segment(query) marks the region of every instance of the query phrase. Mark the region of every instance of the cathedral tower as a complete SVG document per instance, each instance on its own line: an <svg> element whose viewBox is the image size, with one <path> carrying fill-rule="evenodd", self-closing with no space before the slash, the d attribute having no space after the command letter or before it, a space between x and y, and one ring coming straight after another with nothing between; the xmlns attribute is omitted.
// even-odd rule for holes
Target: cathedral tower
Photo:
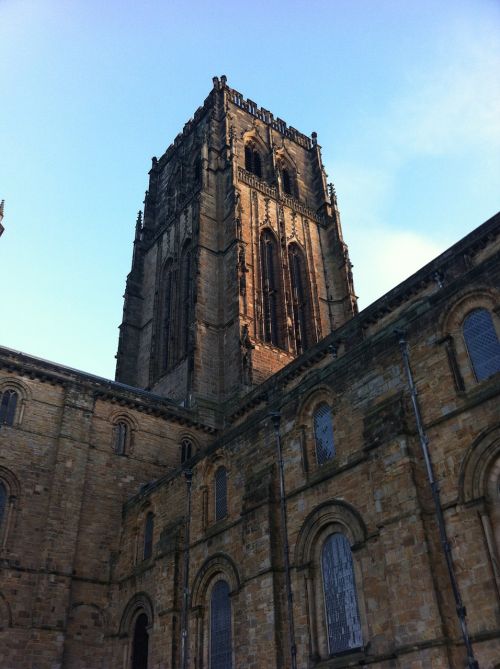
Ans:
<svg viewBox="0 0 500 669"><path fill-rule="evenodd" d="M132 268L127 280L117 359L116 380L148 389L189 405L213 407L261 382L357 313L347 248L343 241L333 185L328 187L315 132L308 138L228 86L225 76L213 79L213 90L160 159L153 158L143 213L137 219Z"/></svg>

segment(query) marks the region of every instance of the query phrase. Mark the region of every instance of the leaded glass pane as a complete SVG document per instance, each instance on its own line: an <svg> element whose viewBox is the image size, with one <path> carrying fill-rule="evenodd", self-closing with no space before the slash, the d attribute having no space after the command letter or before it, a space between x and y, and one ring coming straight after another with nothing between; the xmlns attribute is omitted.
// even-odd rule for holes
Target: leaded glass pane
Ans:
<svg viewBox="0 0 500 669"><path fill-rule="evenodd" d="M126 449L127 431L127 423L121 421L116 424L115 429L115 452L120 455L124 454Z"/></svg>
<svg viewBox="0 0 500 669"><path fill-rule="evenodd" d="M226 581L220 580L215 585L212 591L210 613L210 669L232 669L232 650L231 627L231 604L229 590L229 586Z"/></svg>
<svg viewBox="0 0 500 669"><path fill-rule="evenodd" d="M182 465L184 463L192 457L192 445L189 439L184 439L181 444L181 461Z"/></svg>
<svg viewBox="0 0 500 669"><path fill-rule="evenodd" d="M11 427L14 423L15 414L17 405L18 395L16 391L9 389L3 392L0 404L0 425L3 424Z"/></svg>
<svg viewBox="0 0 500 669"><path fill-rule="evenodd" d="M143 558L146 559L150 558L152 556L153 538L154 516L152 512L149 512L146 517L144 539L144 553Z"/></svg>
<svg viewBox="0 0 500 669"><path fill-rule="evenodd" d="M351 550L348 540L344 535L337 533L329 536L323 545L322 554L322 570L329 651L330 655L338 654L362 647L362 635L358 607Z"/></svg>
<svg viewBox="0 0 500 669"><path fill-rule="evenodd" d="M318 407L314 413L314 433L315 437L317 462L320 465L333 458L335 453L333 426L333 418L331 409L325 402Z"/></svg>
<svg viewBox="0 0 500 669"><path fill-rule="evenodd" d="M227 515L227 473L225 467L218 467L215 477L215 519L219 520L223 518Z"/></svg>
<svg viewBox="0 0 500 669"><path fill-rule="evenodd" d="M463 332L468 351L477 380L480 381L487 378L500 370L500 343L494 325L491 314L485 309L477 309L469 314L466 318L463 325Z"/></svg>
<svg viewBox="0 0 500 669"><path fill-rule="evenodd" d="M0 483L0 527L1 527L6 509L7 503L7 491L5 486L1 481Z"/></svg>

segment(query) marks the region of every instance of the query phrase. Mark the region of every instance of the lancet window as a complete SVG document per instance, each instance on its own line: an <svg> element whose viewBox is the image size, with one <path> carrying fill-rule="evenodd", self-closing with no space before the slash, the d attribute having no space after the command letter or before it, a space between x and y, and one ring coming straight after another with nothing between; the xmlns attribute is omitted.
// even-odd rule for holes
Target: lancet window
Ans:
<svg viewBox="0 0 500 669"><path fill-rule="evenodd" d="M219 520L223 518L227 515L227 471L225 467L222 466L217 469L215 476L215 521Z"/></svg>
<svg viewBox="0 0 500 669"><path fill-rule="evenodd" d="M319 466L330 460L335 456L335 451L333 425L333 419L331 407L325 403L321 403L314 412L314 433L316 448L316 459Z"/></svg>
<svg viewBox="0 0 500 669"><path fill-rule="evenodd" d="M149 644L148 623L148 619L146 613L140 613L135 621L133 637L132 658L132 669L147 669L148 665Z"/></svg>
<svg viewBox="0 0 500 669"><path fill-rule="evenodd" d="M0 400L0 425L12 426L14 423L18 401L18 393L12 389L6 389L2 394Z"/></svg>
<svg viewBox="0 0 500 669"><path fill-rule="evenodd" d="M173 310L174 302L173 298L174 292L174 272L171 260L167 265L164 272L162 302L161 343L162 343L161 364L161 370L165 371L171 366L172 360L172 334Z"/></svg>
<svg viewBox="0 0 500 669"><path fill-rule="evenodd" d="M232 669L233 664L232 659L231 609L230 591L228 583L223 580L218 580L212 589L210 605L210 669Z"/></svg>
<svg viewBox="0 0 500 669"><path fill-rule="evenodd" d="M327 538L323 545L321 557L321 569L322 573L329 654L334 655L354 650L361 647L363 643L355 582L353 563L350 545L348 540L342 533L334 533Z"/></svg>
<svg viewBox="0 0 500 669"><path fill-rule="evenodd" d="M305 258L301 250L297 244L290 244L288 251L292 298L292 304L294 324L294 330L296 349L297 353L303 352L309 345L311 321L311 313L308 289Z"/></svg>
<svg viewBox="0 0 500 669"><path fill-rule="evenodd" d="M181 464L183 464L191 458L193 454L193 446L191 440L184 438L181 443Z"/></svg>
<svg viewBox="0 0 500 669"><path fill-rule="evenodd" d="M179 345L180 359L187 355L189 344L189 331L191 307L192 285L192 251L189 244L185 244L181 259L181 273L180 282L181 286L180 305L180 314Z"/></svg>
<svg viewBox="0 0 500 669"><path fill-rule="evenodd" d="M245 169L250 172L256 175L257 177L262 178L262 162L260 153L251 145L245 145Z"/></svg>
<svg viewBox="0 0 500 669"><path fill-rule="evenodd" d="M260 242L261 262L262 293L263 299L263 336L264 340L276 346L283 346L280 320L281 302L281 285L279 277L278 251L276 239L270 231L267 230L262 233Z"/></svg>
<svg viewBox="0 0 500 669"><path fill-rule="evenodd" d="M114 436L114 450L117 455L124 455L126 452L127 444L129 436L129 427L124 420L120 420L115 423L113 430Z"/></svg>

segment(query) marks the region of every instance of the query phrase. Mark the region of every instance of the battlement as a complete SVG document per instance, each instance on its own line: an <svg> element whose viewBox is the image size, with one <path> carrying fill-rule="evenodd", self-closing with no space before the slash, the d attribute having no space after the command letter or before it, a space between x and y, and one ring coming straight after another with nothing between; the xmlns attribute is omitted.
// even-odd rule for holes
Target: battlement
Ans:
<svg viewBox="0 0 500 669"><path fill-rule="evenodd" d="M189 135L212 105L214 91L225 90L231 103L265 123L284 136L308 150L317 144L317 136L314 131L310 137L300 132L292 126L288 126L286 122L280 118L276 117L268 110L259 106L249 98L245 99L240 92L227 86L227 77L223 75L219 77L213 77L213 89L204 101L203 105L197 108L193 116L184 125L182 131L178 133L174 140L164 153L159 160L153 157L153 164L157 163L161 167L168 162L185 137Z"/></svg>
<svg viewBox="0 0 500 669"><path fill-rule="evenodd" d="M263 107L259 107L255 102L249 99L245 99L241 93L225 85L225 77L223 85L228 91L230 101L237 106L270 126L284 136L306 149L310 149L316 144L316 135L314 132L311 138L301 133L291 126L287 126L286 122L280 118L275 118L271 112Z"/></svg>

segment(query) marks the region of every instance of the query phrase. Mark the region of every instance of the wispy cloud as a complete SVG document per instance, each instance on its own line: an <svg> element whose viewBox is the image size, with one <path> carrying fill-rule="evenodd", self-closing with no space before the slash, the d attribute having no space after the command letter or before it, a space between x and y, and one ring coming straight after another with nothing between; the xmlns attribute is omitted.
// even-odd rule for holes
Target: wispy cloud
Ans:
<svg viewBox="0 0 500 669"><path fill-rule="evenodd" d="M405 81L386 108L370 119L364 137L372 160L336 165L337 184L346 235L355 267L354 273L361 306L365 306L403 280L442 251L444 247L466 232L457 226L447 232L439 219L418 231L407 232L409 223L393 214L401 196L402 175L423 156L429 166L435 158L441 160L452 175L453 169L469 160L474 165L468 185L479 194L486 185L490 190L495 182L500 186L500 41L493 29L485 25L481 36L471 31L470 27L457 23L443 33L433 55L432 66L423 66L408 73ZM428 220L432 213L433 204L443 209L443 203L432 202L423 195L420 215ZM445 184L449 174L445 173L440 176Z"/></svg>

